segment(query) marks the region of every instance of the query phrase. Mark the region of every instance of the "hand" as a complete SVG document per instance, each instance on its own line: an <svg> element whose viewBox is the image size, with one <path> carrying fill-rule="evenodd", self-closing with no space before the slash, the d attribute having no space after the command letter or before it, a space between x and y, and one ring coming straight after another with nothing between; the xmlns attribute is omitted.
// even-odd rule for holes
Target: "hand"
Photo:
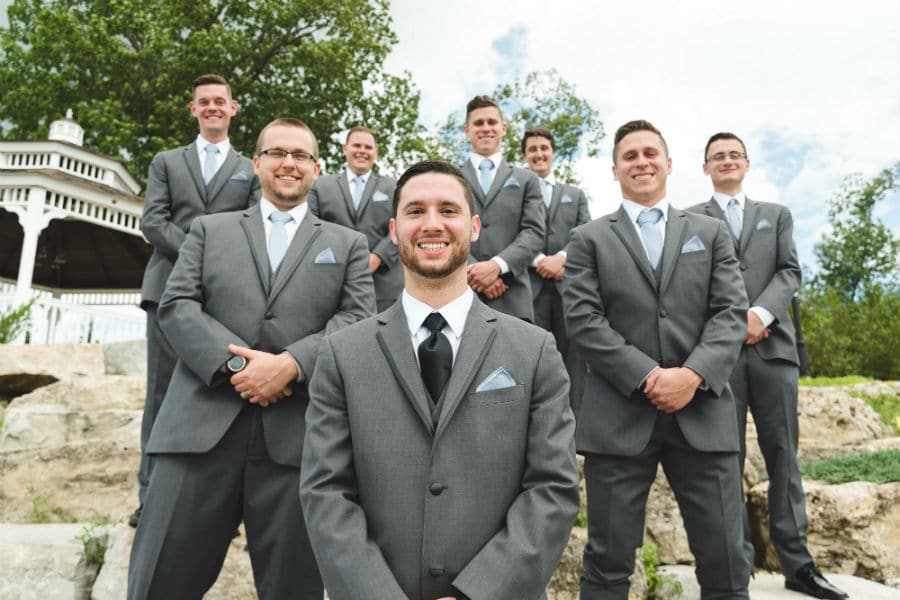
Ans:
<svg viewBox="0 0 900 600"><path fill-rule="evenodd" d="M228 348L230 353L245 357L248 362L244 370L230 377L230 382L236 391L241 394L242 398L250 402L264 407L276 403L283 397L292 395L291 383L297 380L299 375L297 366L294 360L288 352L283 352L277 355L230 344Z"/></svg>
<svg viewBox="0 0 900 600"><path fill-rule="evenodd" d="M566 258L565 255L559 254L549 255L540 260L536 268L536 272L543 278L561 281L564 275Z"/></svg>
<svg viewBox="0 0 900 600"><path fill-rule="evenodd" d="M468 283L471 288L478 293L482 293L500 277L501 271L499 264L493 260L488 260L472 264L467 267Z"/></svg>
<svg viewBox="0 0 900 600"><path fill-rule="evenodd" d="M370 253L369 258L369 268L370 272L374 273L379 269L382 264L382 260L381 257L374 253Z"/></svg>
<svg viewBox="0 0 900 600"><path fill-rule="evenodd" d="M747 317L747 331L744 344L749 345L754 345L768 338L771 330L764 326L759 316L753 311L748 310Z"/></svg>
<svg viewBox="0 0 900 600"><path fill-rule="evenodd" d="M486 297L491 300L495 300L504 294L509 289L505 282L499 277L494 283L487 287L483 292Z"/></svg>
<svg viewBox="0 0 900 600"><path fill-rule="evenodd" d="M678 368L658 368L652 371L645 381L644 392L647 397L657 409L667 413L674 413L686 406L693 398L697 388L702 382L702 378L695 372L688 368L682 367Z"/></svg>

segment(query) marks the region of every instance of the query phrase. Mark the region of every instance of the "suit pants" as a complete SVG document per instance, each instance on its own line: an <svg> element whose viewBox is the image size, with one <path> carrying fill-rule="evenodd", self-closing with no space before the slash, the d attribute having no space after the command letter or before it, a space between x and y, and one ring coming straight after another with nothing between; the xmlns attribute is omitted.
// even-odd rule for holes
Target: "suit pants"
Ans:
<svg viewBox="0 0 900 600"><path fill-rule="evenodd" d="M742 524L743 506L737 452L700 452L687 443L673 415L659 413L649 444L636 456L586 454L584 467L587 493L588 540L584 553L584 574L581 581L581 600L626 600L629 592L629 578L634 568L635 551L642 543L647 498L660 462L673 490L683 518L691 550L696 559L696 575L701 588L701 600L745 600L749 598L747 588L752 568L744 544Z"/></svg>
<svg viewBox="0 0 900 600"><path fill-rule="evenodd" d="M143 506L153 467L153 457L148 456L145 451L155 420L163 401L177 361L176 353L159 326L157 315L157 304L148 302L145 306L147 333L147 386L141 428L141 456L138 474L139 492L139 503Z"/></svg>
<svg viewBox="0 0 900 600"><path fill-rule="evenodd" d="M745 345L730 378L731 387L735 397L741 443L740 463L743 471L746 448L746 424L748 407L752 414L757 433L758 443L764 459L769 479L768 499L770 536L785 575L791 578L799 568L813 560L807 546L806 534L808 523L806 514L805 497L797 457L798 436L797 395L798 367L790 362L778 359L764 360L754 348ZM750 541L749 520L745 518L745 536Z"/></svg>
<svg viewBox="0 0 900 600"><path fill-rule="evenodd" d="M257 593L260 600L293 599L323 599L323 586L310 545L299 500L299 467L274 464L265 449L260 406L246 405L220 441L210 452L199 454L158 454L142 515L135 535L129 567L128 599L201 599L217 578L235 530L243 518Z"/></svg>
<svg viewBox="0 0 900 600"><path fill-rule="evenodd" d="M533 301L535 324L552 333L558 349L563 358L570 381L570 403L573 413L577 415L577 410L584 387L584 365L575 366L578 362L574 348L569 342L565 326L561 296L555 283L551 281L543 281L539 292ZM533 277L540 277L536 273Z"/></svg>

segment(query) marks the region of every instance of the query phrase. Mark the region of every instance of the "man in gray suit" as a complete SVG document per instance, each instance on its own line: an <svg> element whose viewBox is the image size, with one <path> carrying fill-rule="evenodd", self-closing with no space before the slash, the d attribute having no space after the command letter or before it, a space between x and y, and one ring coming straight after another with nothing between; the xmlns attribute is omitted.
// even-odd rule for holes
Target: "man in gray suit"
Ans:
<svg viewBox="0 0 900 600"><path fill-rule="evenodd" d="M475 194L475 213L480 217L483 232L480 238L472 244L471 255L475 262L468 267L468 283L489 306L505 313L530 321L534 320L531 290L527 270L530 263L544 246L545 211L538 179L527 170L511 166L502 159L501 142L507 130L499 106L488 96L476 96L467 105L465 132L471 144L470 158L460 168Z"/></svg>
<svg viewBox="0 0 900 600"><path fill-rule="evenodd" d="M482 233L472 194L458 169L446 163L430 161L412 166L398 181L391 230L405 273L405 289L399 301L386 312L330 336L323 345L311 388L301 477L300 494L309 533L330 598L336 600L533 599L541 598L564 548L578 507L578 480L573 441L574 420L568 405L568 387L561 359L548 332L486 307L467 286L466 266L471 243Z"/></svg>
<svg viewBox="0 0 900 600"><path fill-rule="evenodd" d="M743 512L735 405L728 386L728 376L737 358L746 328L747 301L728 229L720 221L674 208L666 196L666 180L672 166L667 147L659 131L647 121L632 121L617 129L613 153L613 174L620 184L623 200L620 210L574 229L569 243L563 295L569 337L589 369L577 419L576 446L585 457L589 541L585 549L581 599L626 600L636 549L642 541L647 495L661 462L683 515L703 600L745 599L752 566L745 548L741 520Z"/></svg>
<svg viewBox="0 0 900 600"><path fill-rule="evenodd" d="M561 293L570 231L575 227L590 221L587 198L584 192L579 188L557 181L552 172L556 146L555 138L550 130L544 126L526 130L521 142L522 152L530 170L539 177L544 204L547 216L543 248L534 258L529 267L530 283L532 289L535 323L553 334L558 348L563 357L571 384L570 400L574 411L582 389L583 377L577 368L575 352L571 351L563 317Z"/></svg>
<svg viewBox="0 0 900 600"><path fill-rule="evenodd" d="M346 168L337 174L320 177L310 192L308 202L311 212L322 219L356 230L366 235L369 246L369 267L373 277L378 312L383 311L395 302L403 288L403 278L396 247L392 242L388 230L388 223L391 216L391 201L396 183L393 178L373 172L372 168L378 157L377 141L373 132L366 127L358 126L350 129L342 149L346 162Z"/></svg>
<svg viewBox="0 0 900 600"><path fill-rule="evenodd" d="M750 303L743 348L729 381L736 401L741 452L739 465L744 466L747 407L752 413L769 478L770 535L786 578L785 587L819 598L838 600L848 596L828 582L816 568L806 542L807 523L804 493L796 455L798 440L797 393L799 362L788 307L801 282L801 271L792 235L793 222L789 210L781 205L750 200L743 192L742 184L750 164L743 141L732 133L723 132L712 135L705 148L703 170L711 179L714 191L712 199L687 209L724 221L730 229ZM745 533L749 542L749 525L745 520Z"/></svg>
<svg viewBox="0 0 900 600"><path fill-rule="evenodd" d="M323 589L305 529L297 491L308 395L305 383L314 373L322 337L374 313L374 300L365 236L323 221L308 212L305 199L319 171L317 139L305 124L295 119L277 119L261 131L253 164L263 187L259 205L237 212L200 217L194 222L183 245L159 307L160 325L180 357L146 450L157 459L130 557L128 599L201 598L216 580L234 531L243 518L258 595L261 599L322 598Z"/></svg>
<svg viewBox="0 0 900 600"><path fill-rule="evenodd" d="M157 307L191 222L200 215L243 209L256 202L259 186L251 161L237 153L229 144L228 131L230 120L238 111L238 102L232 98L230 86L222 76L210 74L198 77L193 83L193 96L189 105L191 113L198 121L200 131L196 141L184 147L157 154L151 162L141 225L142 233L153 246L153 252L144 273L141 297L141 305L147 317L147 386L141 432L141 461L138 475L139 487L139 506L128 522L133 527L137 525L154 462L146 453L147 442L172 374L177 356L158 325Z"/></svg>

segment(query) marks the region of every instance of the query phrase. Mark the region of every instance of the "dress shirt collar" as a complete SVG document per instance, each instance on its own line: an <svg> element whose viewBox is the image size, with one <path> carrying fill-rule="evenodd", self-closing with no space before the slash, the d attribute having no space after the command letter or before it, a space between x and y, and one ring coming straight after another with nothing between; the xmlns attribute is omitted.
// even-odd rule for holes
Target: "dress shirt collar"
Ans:
<svg viewBox="0 0 900 600"><path fill-rule="evenodd" d="M350 169L348 167L345 171L347 182L350 187L351 191L353 190L353 179L358 176L363 179L363 187L367 184L368 180L372 173L371 169L362 175L358 175Z"/></svg>
<svg viewBox="0 0 900 600"><path fill-rule="evenodd" d="M470 153L469 159L476 172L479 173L479 167L482 161L486 158L491 160L493 164L492 173L496 171L502 159L502 152L499 152L490 156L482 156L476 153Z"/></svg>
<svg viewBox="0 0 900 600"><path fill-rule="evenodd" d="M269 215L278 210L273 204L264 197L260 196L259 204L264 224L268 227L270 223L269 219ZM299 225L305 217L307 212L307 203L303 202L288 211L294 219L294 223Z"/></svg>
<svg viewBox="0 0 900 600"><path fill-rule="evenodd" d="M542 182L545 182L551 186L551 187L556 185L556 182L555 177L552 172L551 173L547 175L547 177L541 179Z"/></svg>
<svg viewBox="0 0 900 600"><path fill-rule="evenodd" d="M219 150L219 156L218 158L221 162L227 156L230 149L230 143L228 138L214 144ZM200 134L197 136L196 144L202 164L206 146L213 143L203 138Z"/></svg>
<svg viewBox="0 0 900 600"><path fill-rule="evenodd" d="M414 337L423 325L426 318L431 312L439 312L447 322L447 326L457 339L461 338L469 311L474 299L474 294L468 286L461 295L436 311L432 307L411 296L405 288L401 296L402 306L406 317L410 335Z"/></svg>
<svg viewBox="0 0 900 600"><path fill-rule="evenodd" d="M732 196L718 192L714 192L713 197L723 213L727 214L727 207L728 203L732 198L736 198L741 211L745 208L746 196L743 190L736 195Z"/></svg>
<svg viewBox="0 0 900 600"><path fill-rule="evenodd" d="M667 222L669 204L668 199L665 197L651 207L647 207L631 200L623 199L623 206L633 224L637 225L637 219L639 214L646 208L657 208L661 210L663 217L660 222L664 224Z"/></svg>

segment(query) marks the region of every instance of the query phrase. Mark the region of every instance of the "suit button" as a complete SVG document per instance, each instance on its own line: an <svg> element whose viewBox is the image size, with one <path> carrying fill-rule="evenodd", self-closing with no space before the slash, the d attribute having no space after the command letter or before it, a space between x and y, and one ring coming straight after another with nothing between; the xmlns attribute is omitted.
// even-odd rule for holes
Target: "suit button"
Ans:
<svg viewBox="0 0 900 600"><path fill-rule="evenodd" d="M741 271L746 271L748 267L745 264L741 263L740 268Z"/></svg>
<svg viewBox="0 0 900 600"><path fill-rule="evenodd" d="M266 321L272 320L274 319L274 315L270 313L266 313L264 317Z"/></svg>
<svg viewBox="0 0 900 600"><path fill-rule="evenodd" d="M438 565L434 565L436 566L431 566L429 570L429 574L434 577L438 577L442 576L445 572L442 566Z"/></svg>
<svg viewBox="0 0 900 600"><path fill-rule="evenodd" d="M659 312L659 317L662 318L666 318L667 316L667 311L663 309L662 308Z"/></svg>
<svg viewBox="0 0 900 600"><path fill-rule="evenodd" d="M442 483L434 482L430 486L430 491L432 495L436 496L440 495L445 488Z"/></svg>
<svg viewBox="0 0 900 600"><path fill-rule="evenodd" d="M490 225L490 224L482 221L481 225L483 229L484 228L488 228Z"/></svg>

